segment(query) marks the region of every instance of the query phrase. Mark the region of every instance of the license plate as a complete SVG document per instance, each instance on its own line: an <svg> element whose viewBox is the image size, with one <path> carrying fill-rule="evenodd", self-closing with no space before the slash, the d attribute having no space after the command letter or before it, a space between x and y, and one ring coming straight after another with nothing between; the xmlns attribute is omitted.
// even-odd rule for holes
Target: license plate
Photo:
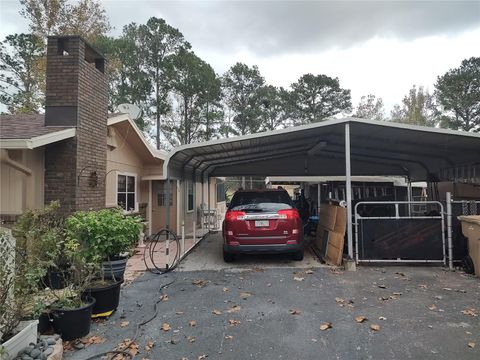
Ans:
<svg viewBox="0 0 480 360"><path fill-rule="evenodd" d="M255 223L255 227L268 227L269 225L269 220L256 220Z"/></svg>

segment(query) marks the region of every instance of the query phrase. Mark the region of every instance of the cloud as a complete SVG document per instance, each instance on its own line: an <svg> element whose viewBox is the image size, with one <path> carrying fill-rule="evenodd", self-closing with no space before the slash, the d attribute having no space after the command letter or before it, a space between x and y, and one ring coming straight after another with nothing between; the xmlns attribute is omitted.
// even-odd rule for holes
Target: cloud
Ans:
<svg viewBox="0 0 480 360"><path fill-rule="evenodd" d="M147 1L138 3L136 17L143 13L145 18L153 15L162 16L172 25L179 28L193 45L206 49L221 49L225 51L239 51L244 50L263 56L274 56L287 53L308 53L334 48L346 48L358 43L377 37L406 40L435 35L452 35L480 26L480 2L476 1L281 1L217 1L159 2ZM105 1L105 5L115 24L124 16L124 23L129 22L128 17L132 18L132 12L125 10L133 3Z"/></svg>

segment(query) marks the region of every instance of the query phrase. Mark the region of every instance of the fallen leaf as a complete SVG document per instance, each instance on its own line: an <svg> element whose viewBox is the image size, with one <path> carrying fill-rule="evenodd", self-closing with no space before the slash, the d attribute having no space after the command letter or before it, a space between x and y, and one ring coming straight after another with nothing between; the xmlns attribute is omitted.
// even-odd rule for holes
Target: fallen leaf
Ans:
<svg viewBox="0 0 480 360"><path fill-rule="evenodd" d="M355 316L355 321L358 323L362 323L368 319L364 316L357 316L356 318Z"/></svg>
<svg viewBox="0 0 480 360"><path fill-rule="evenodd" d="M196 340L196 338L192 336L188 336L187 339L190 343L194 343Z"/></svg>
<svg viewBox="0 0 480 360"><path fill-rule="evenodd" d="M231 307L227 310L226 311L227 313L231 313L236 312L241 310L241 306L237 305L235 305Z"/></svg>
<svg viewBox="0 0 480 360"><path fill-rule="evenodd" d="M194 327L197 325L197 322L194 320L190 321L189 322L189 326Z"/></svg>
<svg viewBox="0 0 480 360"><path fill-rule="evenodd" d="M145 346L145 351L147 351L147 352L151 350L154 346L154 341L148 341Z"/></svg>
<svg viewBox="0 0 480 360"><path fill-rule="evenodd" d="M225 335L225 337L224 338L229 340L233 339L233 336L231 335Z"/></svg>
<svg viewBox="0 0 480 360"><path fill-rule="evenodd" d="M192 284L200 288L202 288L207 285L209 281L203 280L204 279L200 279L192 281Z"/></svg>
<svg viewBox="0 0 480 360"><path fill-rule="evenodd" d="M443 290L448 291L452 291L452 289L447 287L444 287Z"/></svg>
<svg viewBox="0 0 480 360"><path fill-rule="evenodd" d="M328 330L326 329L332 328L332 323L328 322L326 323L324 323L320 325L320 329L321 331Z"/></svg>
<svg viewBox="0 0 480 360"><path fill-rule="evenodd" d="M119 326L123 328L128 326L129 325L129 321L123 321L119 324L121 325Z"/></svg>
<svg viewBox="0 0 480 360"><path fill-rule="evenodd" d="M337 304L341 304L345 303L345 300L341 298L337 297L336 296L335 300Z"/></svg>
<svg viewBox="0 0 480 360"><path fill-rule="evenodd" d="M380 325L376 324L371 324L370 327L373 331L379 331L380 329Z"/></svg>
<svg viewBox="0 0 480 360"><path fill-rule="evenodd" d="M383 321L387 320L387 318L383 316L381 316L380 315L379 320L385 320Z"/></svg>
<svg viewBox="0 0 480 360"><path fill-rule="evenodd" d="M378 284L380 285L376 285L380 288L385 289L386 287L386 285L382 284Z"/></svg>
<svg viewBox="0 0 480 360"><path fill-rule="evenodd" d="M469 342L468 345L468 347L473 348L474 348L476 344L474 343L476 342Z"/></svg>
<svg viewBox="0 0 480 360"><path fill-rule="evenodd" d="M235 326L240 324L241 322L240 320L230 319L229 322L230 326Z"/></svg>
<svg viewBox="0 0 480 360"><path fill-rule="evenodd" d="M181 315L185 313L182 311L176 311L176 315Z"/></svg>
<svg viewBox="0 0 480 360"><path fill-rule="evenodd" d="M400 292L393 292L393 295L396 296L400 296L403 294Z"/></svg>
<svg viewBox="0 0 480 360"><path fill-rule="evenodd" d="M168 295L166 294L164 294L160 296L160 300L163 301L168 301Z"/></svg>
<svg viewBox="0 0 480 360"><path fill-rule="evenodd" d="M306 269L305 274L312 274L315 273L311 270L307 270Z"/></svg>
<svg viewBox="0 0 480 360"><path fill-rule="evenodd" d="M240 297L245 300L246 299L251 296L252 296L252 293L248 292L240 292Z"/></svg>
<svg viewBox="0 0 480 360"><path fill-rule="evenodd" d="M297 281L302 281L305 279L302 277L294 277L294 280Z"/></svg>
<svg viewBox="0 0 480 360"><path fill-rule="evenodd" d="M290 314L293 315L300 315L301 313L301 311L296 309L293 309L289 310Z"/></svg>
<svg viewBox="0 0 480 360"><path fill-rule="evenodd" d="M427 289L427 285L425 284L420 284L419 287L425 289Z"/></svg>
<svg viewBox="0 0 480 360"><path fill-rule="evenodd" d="M214 313L212 314L219 315L223 313L219 310L215 309L211 312Z"/></svg>
<svg viewBox="0 0 480 360"><path fill-rule="evenodd" d="M437 306L434 304L433 304L429 306L428 305L428 309L432 311L433 311L437 310Z"/></svg>
<svg viewBox="0 0 480 360"><path fill-rule="evenodd" d="M98 335L93 335L93 336L86 338L85 338L81 340L83 344L84 344L87 346L94 344L101 344L105 342L107 340L103 337Z"/></svg>
<svg viewBox="0 0 480 360"><path fill-rule="evenodd" d="M163 323L161 329L166 332L170 330L171 330L171 326L167 323Z"/></svg>
<svg viewBox="0 0 480 360"><path fill-rule="evenodd" d="M468 309L462 310L462 312L465 316L466 315L474 317L477 317L478 315L478 313L476 309L472 308Z"/></svg>
<svg viewBox="0 0 480 360"><path fill-rule="evenodd" d="M209 356L205 354L202 355L201 354L198 358L198 360L202 360L207 358Z"/></svg>
<svg viewBox="0 0 480 360"><path fill-rule="evenodd" d="M311 340L312 342L316 342L319 340L312 338Z"/></svg>
<svg viewBox="0 0 480 360"><path fill-rule="evenodd" d="M226 287L223 287L223 292L227 292L230 290Z"/></svg>
<svg viewBox="0 0 480 360"><path fill-rule="evenodd" d="M139 350L139 345L134 341L128 338L126 338L119 343L115 349L116 350L129 352L132 355L131 358L135 357L138 354ZM123 359L128 359L129 357L124 355Z"/></svg>

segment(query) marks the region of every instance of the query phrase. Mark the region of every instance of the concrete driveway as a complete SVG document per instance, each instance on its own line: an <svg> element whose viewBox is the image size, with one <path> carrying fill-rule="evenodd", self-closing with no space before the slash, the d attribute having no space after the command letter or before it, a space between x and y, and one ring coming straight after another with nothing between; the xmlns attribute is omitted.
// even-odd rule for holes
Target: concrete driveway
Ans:
<svg viewBox="0 0 480 360"><path fill-rule="evenodd" d="M233 271L240 271L259 267L266 268L276 268L280 267L287 268L302 268L325 267L318 259L310 250L306 250L304 258L301 262L292 260L290 255L286 254L270 255L247 255L237 256L236 260L232 263L226 263L223 261L222 246L223 242L222 237L222 233L210 233L206 238L201 241L197 247L192 251L188 257L183 260L178 269L182 271L215 270L229 269Z"/></svg>
<svg viewBox="0 0 480 360"><path fill-rule="evenodd" d="M136 331L136 324L150 317L155 303L159 300L161 285L175 279L174 283L162 292L169 297L158 303L158 316L140 329L136 342L138 349L137 359L367 359L480 359L480 280L458 272L449 272L439 268L411 267L389 267L381 268L361 267L357 272L343 272L326 267L311 269L267 266L260 261L253 270L243 270L239 264L229 269L190 271L178 271L164 275L145 274L123 290L119 309L109 320L94 323L90 336L98 336L95 342L105 342L88 346L82 350L66 352L65 359L81 359L114 348L125 339L131 339ZM331 328L320 330L320 325L331 322ZM360 323L354 319L361 315L367 319ZM378 331L372 330L371 325L379 325Z"/></svg>

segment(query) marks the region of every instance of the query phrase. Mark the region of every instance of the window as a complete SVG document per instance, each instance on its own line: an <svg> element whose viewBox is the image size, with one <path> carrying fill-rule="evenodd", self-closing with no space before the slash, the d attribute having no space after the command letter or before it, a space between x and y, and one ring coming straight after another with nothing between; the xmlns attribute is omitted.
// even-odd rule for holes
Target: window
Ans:
<svg viewBox="0 0 480 360"><path fill-rule="evenodd" d="M194 209L194 198L193 187L194 185L192 181L187 181L187 211L193 211Z"/></svg>
<svg viewBox="0 0 480 360"><path fill-rule="evenodd" d="M217 202L221 202L225 201L225 183L223 182L217 182L216 187L216 196Z"/></svg>
<svg viewBox="0 0 480 360"><path fill-rule="evenodd" d="M161 181L163 182L155 182L156 186L157 202L158 206L162 207L167 205L167 199L166 182ZM173 201L172 186L170 189L169 204L169 206L173 206Z"/></svg>
<svg viewBox="0 0 480 360"><path fill-rule="evenodd" d="M123 210L128 211L136 211L136 177L134 176L118 174L117 179L117 203Z"/></svg>

